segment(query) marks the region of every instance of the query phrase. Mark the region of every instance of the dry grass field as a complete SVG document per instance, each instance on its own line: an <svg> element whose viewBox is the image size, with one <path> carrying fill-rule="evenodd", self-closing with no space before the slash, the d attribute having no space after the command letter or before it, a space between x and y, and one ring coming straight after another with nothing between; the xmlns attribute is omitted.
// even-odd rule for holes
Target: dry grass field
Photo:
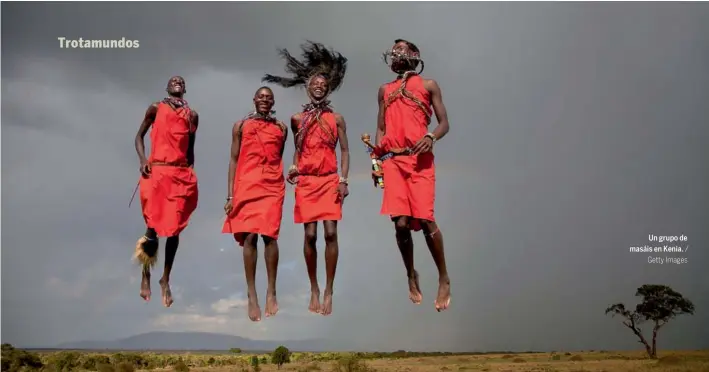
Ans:
<svg viewBox="0 0 709 372"><path fill-rule="evenodd" d="M182 372L224 372L228 371L245 372L454 372L462 371L473 372L481 371L490 372L709 372L709 350L699 351L661 351L659 360L651 360L642 352L615 352L611 351L583 352L492 354L460 354L427 356L422 353L290 353L290 362L279 367L271 362L270 354L194 353L161 353L139 352L102 353L70 351L54 352L41 352L29 357L19 350L17 356L10 358L3 355L3 372L29 371L50 372L87 371L110 372L159 371ZM26 361L22 367L14 368L6 363L10 360L29 360L36 356L42 365ZM254 355L259 360L258 367L253 364Z"/></svg>
<svg viewBox="0 0 709 372"><path fill-rule="evenodd" d="M669 353L657 360L650 360L641 352L624 353L606 352L584 352L571 355L544 353L526 354L502 354L442 356L409 358L359 360L349 369L347 363L329 362L315 362L297 361L283 366L280 370L290 372L316 372L320 371L347 372L371 372L375 371L406 372L451 372L462 371L475 372L479 371L488 372L709 372L709 351L697 351L695 352L677 352ZM261 372L275 372L279 369L274 365L261 365ZM194 368L193 370L205 371L210 370L230 371L236 369L227 367L225 368Z"/></svg>

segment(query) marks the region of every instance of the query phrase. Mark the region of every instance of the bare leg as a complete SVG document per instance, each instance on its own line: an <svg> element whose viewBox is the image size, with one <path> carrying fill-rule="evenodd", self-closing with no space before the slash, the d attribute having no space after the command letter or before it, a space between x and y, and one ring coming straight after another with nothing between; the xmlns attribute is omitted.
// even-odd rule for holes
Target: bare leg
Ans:
<svg viewBox="0 0 709 372"><path fill-rule="evenodd" d="M150 269L147 267L142 267L142 278L141 283L140 296L147 302L149 302L151 297L150 279L151 277Z"/></svg>
<svg viewBox="0 0 709 372"><path fill-rule="evenodd" d="M409 297L412 302L416 304L420 304L422 300L422 295L420 290L418 274L414 268L414 261L413 242L411 232L409 228L409 218L406 216L399 216L394 219L395 224L397 244L403 259L407 274L409 290Z"/></svg>
<svg viewBox="0 0 709 372"><path fill-rule="evenodd" d="M317 222L312 222L304 224L304 255L306 263L308 275L311 286L311 297L309 305L309 311L313 313L320 313L320 292L317 277L317 251L316 247L317 233Z"/></svg>
<svg viewBox="0 0 709 372"><path fill-rule="evenodd" d="M244 268L247 286L248 302L248 315L250 320L255 321L261 321L261 311L258 300L255 283L255 279L257 263L257 234L250 233L246 236L243 248L243 256Z"/></svg>
<svg viewBox="0 0 709 372"><path fill-rule="evenodd" d="M324 221L324 227L326 248L325 249L326 273L326 287L321 308L321 314L326 316L332 314L332 301L334 280L335 276L339 253L338 237L337 232L337 221Z"/></svg>
<svg viewBox="0 0 709 372"><path fill-rule="evenodd" d="M151 291L150 282L151 276L150 267L144 266L142 269L142 275L140 295L146 302L150 301L151 295ZM153 253L157 253L157 251L159 244L158 238L155 230L151 228L146 228L145 236L151 241L144 243L144 250Z"/></svg>
<svg viewBox="0 0 709 372"><path fill-rule="evenodd" d="M264 252L264 256L266 263L268 282L266 306L265 311L266 317L274 316L278 311L278 306L276 294L277 271L279 259L279 248L277 240L266 236L262 236L265 247Z"/></svg>
<svg viewBox="0 0 709 372"><path fill-rule="evenodd" d="M436 310L440 312L446 310L450 304L451 297L450 292L450 281L447 270L444 251L443 236L436 223L431 221L421 221L422 229L424 232L427 245L439 272L439 285L437 297L435 304Z"/></svg>
<svg viewBox="0 0 709 372"><path fill-rule="evenodd" d="M163 275L159 282L161 287L162 293L163 304L166 308L172 306L173 300L169 283L171 271L179 244L179 235L176 236L168 237L166 241L165 250L165 258Z"/></svg>

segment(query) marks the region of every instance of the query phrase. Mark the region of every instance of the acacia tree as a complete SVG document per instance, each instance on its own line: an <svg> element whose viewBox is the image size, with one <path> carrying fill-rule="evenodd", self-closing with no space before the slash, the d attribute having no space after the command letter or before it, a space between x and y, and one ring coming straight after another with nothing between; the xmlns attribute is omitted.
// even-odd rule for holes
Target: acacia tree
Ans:
<svg viewBox="0 0 709 372"><path fill-rule="evenodd" d="M681 294L668 286L662 285L653 285L647 284L637 288L636 296L642 297L642 301L636 306L634 311L627 309L623 303L618 303L610 306L606 309L605 313L613 316L618 315L624 318L623 324L627 327L639 338L639 342L643 344L650 358L657 359L657 350L656 343L658 331L672 319L679 315L687 314L694 315L694 306L692 302ZM640 325L649 321L652 325L652 335L651 346L641 331Z"/></svg>
<svg viewBox="0 0 709 372"><path fill-rule="evenodd" d="M284 363L290 363L290 353L289 349L284 346L278 346L272 354L272 363L277 365L279 370Z"/></svg>

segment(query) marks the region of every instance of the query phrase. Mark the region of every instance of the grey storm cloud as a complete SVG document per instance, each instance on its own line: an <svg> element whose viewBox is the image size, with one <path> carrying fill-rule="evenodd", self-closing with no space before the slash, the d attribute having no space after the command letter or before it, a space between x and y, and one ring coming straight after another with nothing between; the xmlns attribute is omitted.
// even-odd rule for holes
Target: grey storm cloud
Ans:
<svg viewBox="0 0 709 372"><path fill-rule="evenodd" d="M709 347L709 274L706 270L709 210L706 142L709 137L709 6L699 3L409 3L173 3L34 3L2 3L2 341L35 347L83 339L112 339L157 329L221 331L259 339L323 338L353 341L372 348L437 350L613 348L634 347L635 341L620 324L602 313L609 302L632 301L635 288L644 283L667 283L694 300L699 313L670 324L660 340L666 348ZM288 188L282 229L279 291L282 313L257 325L248 321L243 305L245 287L240 252L230 236L221 234L231 125L249 111L262 74L283 72L276 48L297 49L307 38L332 46L349 58L349 71L341 90L332 95L334 106L347 119L352 153L352 182L340 229L341 251L332 317L307 314L307 276L302 256L302 227L292 224L292 189ZM438 175L436 214L445 239L452 284L452 308L436 314L433 304L437 274L421 236L414 239L425 304L415 307L408 302L405 275L388 218L379 215L381 195L368 178L369 163L358 137L375 129L377 87L393 77L379 57L400 36L420 46L427 76L439 81L451 121L451 133L436 145ZM143 303L138 296L139 272L129 261L133 246L144 228L138 205L126 207L139 174L133 139L147 105L162 98L168 77L178 74L186 77L189 103L201 113L196 149L196 169L200 182L200 205L182 238L173 275L176 301L171 309ZM647 235L686 235L692 247L685 265L651 265L644 254L629 253L629 246L647 244ZM58 38L140 40L138 49L61 49ZM285 120L307 100L303 91L274 88L278 117ZM265 269L259 260L259 292L265 291Z"/></svg>

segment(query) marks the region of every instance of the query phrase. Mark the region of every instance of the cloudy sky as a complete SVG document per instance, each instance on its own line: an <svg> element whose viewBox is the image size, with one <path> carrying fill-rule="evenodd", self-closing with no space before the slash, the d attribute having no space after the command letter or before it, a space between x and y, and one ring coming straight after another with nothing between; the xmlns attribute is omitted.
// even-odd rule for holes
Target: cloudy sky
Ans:
<svg viewBox="0 0 709 372"><path fill-rule="evenodd" d="M705 4L410 3L370 4L307 3L2 4L2 342L33 346L88 339L109 340L155 330L215 331L259 339L324 338L353 341L372 348L452 350L636 348L637 342L618 320L603 315L606 305L620 300L634 304L634 289L645 283L669 284L696 302L697 315L678 319L663 330L659 347L686 348L709 347L708 197L709 79L709 7ZM221 234L231 125L251 109L251 98L263 74L283 72L275 48L295 50L308 38L334 47L349 59L349 72L342 89L331 97L349 124L352 182L340 229L340 254L333 315L325 318L307 313L308 282L302 255L302 227L292 223L293 197L289 187L282 226L278 316L255 324L247 321L241 253L230 236ZM450 116L451 134L437 144L437 217L444 235L452 284L452 306L446 313L435 312L436 270L421 236L416 236L416 260L422 279L423 305L409 303L405 275L388 217L378 215L382 193L370 185L368 159L358 137L375 129L377 87L394 77L379 57L400 36L418 43L427 66L424 75L439 81ZM130 262L135 241L145 229L138 205L127 206L139 174L133 140L146 107L163 96L166 81L175 73L186 77L189 103L202 114L196 149L196 169L200 182L200 205L182 238L172 278L176 302L170 310L162 307L158 297L146 305L139 297L139 269ZM648 234L688 236L687 265L648 264L648 254L629 254L629 246L648 244ZM140 40L139 49L61 49L57 37ZM285 120L307 100L304 91L275 88L277 116ZM258 291L265 294L265 265L259 260Z"/></svg>

